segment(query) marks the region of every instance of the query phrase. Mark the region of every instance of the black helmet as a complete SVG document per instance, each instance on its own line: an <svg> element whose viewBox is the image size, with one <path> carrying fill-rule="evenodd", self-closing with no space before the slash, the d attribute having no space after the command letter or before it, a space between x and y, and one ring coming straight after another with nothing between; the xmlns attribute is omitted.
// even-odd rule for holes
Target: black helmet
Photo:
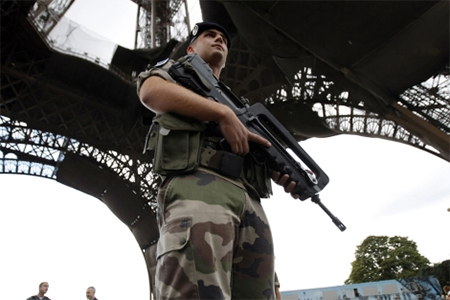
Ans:
<svg viewBox="0 0 450 300"><path fill-rule="evenodd" d="M196 38L203 32L209 29L215 29L223 33L225 36L227 40L227 47L229 51L231 48L231 39L228 33L223 27L218 24L210 22L202 22L195 24L195 25L190 34L189 40L190 39L189 45L191 45Z"/></svg>

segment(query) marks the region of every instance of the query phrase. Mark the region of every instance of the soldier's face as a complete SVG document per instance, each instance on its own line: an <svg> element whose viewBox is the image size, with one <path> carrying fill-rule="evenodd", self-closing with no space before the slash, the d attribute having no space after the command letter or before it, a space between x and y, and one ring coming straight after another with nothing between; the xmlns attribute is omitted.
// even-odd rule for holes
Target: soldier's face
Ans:
<svg viewBox="0 0 450 300"><path fill-rule="evenodd" d="M228 53L227 40L224 34L218 30L212 29L208 29L200 34L192 44L188 48L188 53L197 53L206 63L222 66L226 65L225 64Z"/></svg>

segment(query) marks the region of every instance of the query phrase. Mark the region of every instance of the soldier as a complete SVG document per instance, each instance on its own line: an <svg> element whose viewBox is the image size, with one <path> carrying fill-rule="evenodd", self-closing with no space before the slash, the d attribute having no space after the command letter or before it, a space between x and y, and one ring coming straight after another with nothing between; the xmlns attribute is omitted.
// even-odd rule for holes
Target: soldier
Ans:
<svg viewBox="0 0 450 300"><path fill-rule="evenodd" d="M277 173L271 174L266 165L257 163L249 153L249 141L270 147L267 140L249 131L239 120L233 111L225 105L207 99L179 85L168 73L173 60L167 60L140 74L138 80L138 93L144 106L156 113L147 142L148 149L156 149L153 164L155 172L164 177L158 192L158 223L160 230L160 239L157 246L156 299L275 299L274 284L274 256L271 232L268 221L259 199L271 195L270 177L279 184L283 185L289 181L289 176ZM217 23L203 22L195 25L191 33L187 54L198 54L211 68L217 79L225 65L231 41L227 31ZM295 186L295 182L291 182L284 188L289 194ZM226 151L220 142L224 138L232 151ZM291 195L296 199L300 195Z"/></svg>

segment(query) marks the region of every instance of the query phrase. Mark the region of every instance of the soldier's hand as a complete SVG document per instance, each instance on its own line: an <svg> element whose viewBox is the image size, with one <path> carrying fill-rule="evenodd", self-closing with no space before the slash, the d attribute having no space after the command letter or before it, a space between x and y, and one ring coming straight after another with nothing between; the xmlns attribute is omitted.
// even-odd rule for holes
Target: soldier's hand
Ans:
<svg viewBox="0 0 450 300"><path fill-rule="evenodd" d="M227 116L218 121L220 129L225 139L231 147L233 153L239 155L244 156L249 153L249 142L255 142L263 145L269 148L271 145L269 141L258 135L249 131L242 123L231 109L227 115Z"/></svg>
<svg viewBox="0 0 450 300"><path fill-rule="evenodd" d="M300 198L300 194L293 194L292 192L296 185L296 182L290 180L289 174L285 174L281 176L281 173L276 171L272 171L272 180L279 185L283 186L286 193L290 193L293 198L295 199L299 199Z"/></svg>

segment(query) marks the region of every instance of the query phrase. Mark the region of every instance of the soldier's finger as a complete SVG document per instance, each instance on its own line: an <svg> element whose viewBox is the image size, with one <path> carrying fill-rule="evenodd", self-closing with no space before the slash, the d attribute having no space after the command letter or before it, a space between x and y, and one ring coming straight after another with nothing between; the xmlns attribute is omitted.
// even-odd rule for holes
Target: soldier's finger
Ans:
<svg viewBox="0 0 450 300"><path fill-rule="evenodd" d="M300 195L298 194L293 194L291 193L292 198L297 199L301 198L300 197Z"/></svg>
<svg viewBox="0 0 450 300"><path fill-rule="evenodd" d="M280 178L281 173L277 171L272 171L272 180L276 183L278 183L278 181Z"/></svg>
<svg viewBox="0 0 450 300"><path fill-rule="evenodd" d="M292 181L285 187L285 192L290 193L292 192L296 185L296 182Z"/></svg>
<svg viewBox="0 0 450 300"><path fill-rule="evenodd" d="M266 139L254 133L250 132L249 133L249 138L248 136L249 141L252 141L263 145L267 147L270 147L271 145L271 143Z"/></svg>
<svg viewBox="0 0 450 300"><path fill-rule="evenodd" d="M284 186L287 182L289 178L289 175L286 174L284 175L278 180L277 184ZM285 189L286 191L286 188Z"/></svg>

